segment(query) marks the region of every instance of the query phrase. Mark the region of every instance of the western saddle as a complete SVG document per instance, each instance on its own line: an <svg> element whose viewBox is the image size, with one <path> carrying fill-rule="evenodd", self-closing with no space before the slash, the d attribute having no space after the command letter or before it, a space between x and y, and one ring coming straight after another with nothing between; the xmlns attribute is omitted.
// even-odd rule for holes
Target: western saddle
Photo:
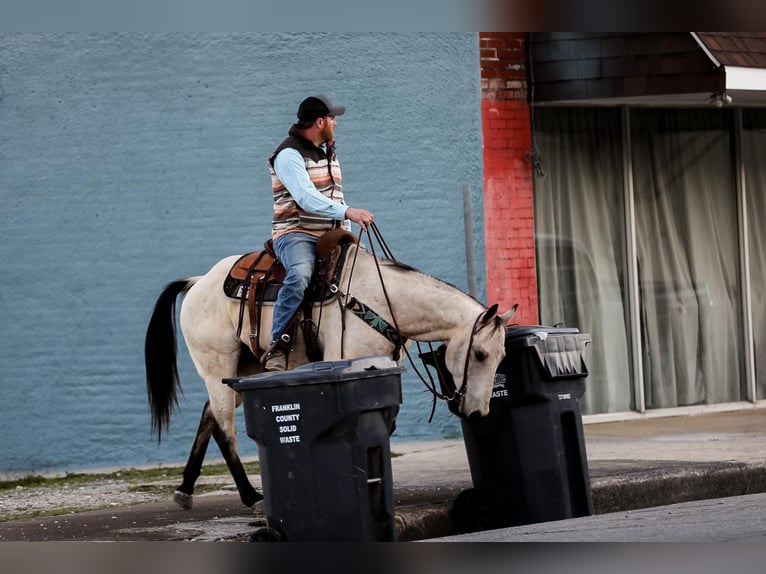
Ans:
<svg viewBox="0 0 766 574"><path fill-rule="evenodd" d="M233 265L223 283L224 295L240 302L237 338L241 335L245 310L247 309L250 323L249 346L256 359L263 362L267 351L261 348L259 341L261 331L262 309L264 302L274 302L285 278L286 271L274 252L272 240L264 242L264 250L251 252L241 256ZM313 322L311 311L314 303L328 300L334 296L329 287L342 266L347 246L359 242L351 232L341 229L333 229L320 237L316 247L317 258L314 273L301 306L295 313L282 334L290 335L286 338L292 342L301 311L304 319L300 322L309 361L321 360L321 350L319 346L317 326Z"/></svg>

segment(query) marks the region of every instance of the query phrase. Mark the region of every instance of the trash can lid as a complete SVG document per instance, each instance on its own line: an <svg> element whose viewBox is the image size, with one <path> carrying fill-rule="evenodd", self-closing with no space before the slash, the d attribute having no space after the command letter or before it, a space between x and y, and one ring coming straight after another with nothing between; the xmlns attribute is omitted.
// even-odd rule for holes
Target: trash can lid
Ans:
<svg viewBox="0 0 766 574"><path fill-rule="evenodd" d="M591 342L590 334L580 333L579 329L570 327L552 327L551 326L511 326L506 328L506 351L510 350L527 352L532 348L548 379L569 378L587 376L588 372L584 357L585 346Z"/></svg>
<svg viewBox="0 0 766 574"><path fill-rule="evenodd" d="M506 338L510 338L533 335L543 340L550 334L580 334L579 329L573 327L553 326L529 325L512 325L506 327Z"/></svg>
<svg viewBox="0 0 766 574"><path fill-rule="evenodd" d="M309 363L287 371L273 371L245 377L231 378L226 378L221 381L237 391L273 387L292 386L319 383L329 383L387 376L394 374L398 375L405 370L389 357L385 356L369 356L359 358L334 361L324 361Z"/></svg>
<svg viewBox="0 0 766 574"><path fill-rule="evenodd" d="M579 329L572 327L565 327L532 325L526 326L513 325L506 327L506 346L536 346L542 343L544 346L550 335L554 337L567 336L575 336L581 340L590 342L590 334L580 334Z"/></svg>

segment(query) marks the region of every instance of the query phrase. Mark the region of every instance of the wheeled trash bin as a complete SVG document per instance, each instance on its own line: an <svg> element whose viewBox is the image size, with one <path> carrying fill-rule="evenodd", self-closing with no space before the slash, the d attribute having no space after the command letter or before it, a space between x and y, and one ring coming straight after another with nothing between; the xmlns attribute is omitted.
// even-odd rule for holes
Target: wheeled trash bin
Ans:
<svg viewBox="0 0 766 574"><path fill-rule="evenodd" d="M585 361L585 346L591 342L590 335L581 333L575 328L535 326L510 326L506 328L505 350L507 355L496 370L489 415L460 421L474 488L461 492L452 504L453 525L458 533L550 521L594 514L580 406L588 373ZM422 357L426 364L443 366L444 347ZM438 368L440 380L449 373L443 368Z"/></svg>
<svg viewBox="0 0 766 574"><path fill-rule="evenodd" d="M350 360L310 363L289 371L265 373L249 377L223 379L225 383L241 394L245 414L247 435L257 442L267 526L279 533L277 539L291 541L335 541L356 542L389 541L394 539L394 510L389 438L402 400L400 379L403 369L388 357L374 356Z"/></svg>

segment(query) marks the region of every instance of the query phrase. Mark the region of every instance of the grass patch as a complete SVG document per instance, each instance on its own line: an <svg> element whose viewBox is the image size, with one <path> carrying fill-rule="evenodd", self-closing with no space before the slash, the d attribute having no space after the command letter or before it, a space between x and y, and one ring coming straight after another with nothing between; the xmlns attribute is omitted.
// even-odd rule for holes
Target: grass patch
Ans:
<svg viewBox="0 0 766 574"><path fill-rule="evenodd" d="M45 510L31 511L0 516L0 522L9 522L19 520L23 520L56 516L70 515L85 511L95 510L99 510L110 507L106 506L95 506L85 508L73 507Z"/></svg>
<svg viewBox="0 0 766 574"><path fill-rule="evenodd" d="M55 477L47 477L36 474L28 474L13 480L0 481L0 492L15 489L20 486L26 488L53 486L83 486L93 482L108 481L121 481L130 483L160 480L180 479L183 471L182 465L175 467L159 467L147 469L137 469L133 468L123 469L108 473L67 472L65 476ZM214 463L203 466L201 476L224 475L230 475L226 463ZM258 462L244 463L245 470L250 475L260 474L260 468ZM200 489L204 485L199 485Z"/></svg>
<svg viewBox="0 0 766 574"><path fill-rule="evenodd" d="M31 473L13 480L0 481L0 498L5 494L13 496L10 492L20 487L30 492L22 492L21 497L35 497L34 488L51 488L80 489L86 492L89 486L95 488L104 483L120 483L119 488L129 492L150 494L171 499L182 478L183 466L171 466L143 469L129 468L106 473L75 472L60 476L51 477ZM225 463L212 463L202 467L201 479L208 477L208 481L199 481L195 487L195 495L216 491L232 482L231 476ZM79 512L110 508L115 505L88 504L81 507L62 507L43 510L30 510L8 514L0 514L0 522L73 514ZM246 471L251 477L260 474L260 468L257 461L243 463ZM119 506L131 506L142 501L122 501Z"/></svg>

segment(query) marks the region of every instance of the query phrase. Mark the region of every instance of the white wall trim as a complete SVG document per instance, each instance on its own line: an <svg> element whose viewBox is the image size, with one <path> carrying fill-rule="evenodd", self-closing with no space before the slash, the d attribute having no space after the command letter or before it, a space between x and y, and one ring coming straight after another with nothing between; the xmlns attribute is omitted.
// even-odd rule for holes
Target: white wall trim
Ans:
<svg viewBox="0 0 766 574"><path fill-rule="evenodd" d="M749 90L766 91L766 69L731 66L724 66L726 78L726 90Z"/></svg>

